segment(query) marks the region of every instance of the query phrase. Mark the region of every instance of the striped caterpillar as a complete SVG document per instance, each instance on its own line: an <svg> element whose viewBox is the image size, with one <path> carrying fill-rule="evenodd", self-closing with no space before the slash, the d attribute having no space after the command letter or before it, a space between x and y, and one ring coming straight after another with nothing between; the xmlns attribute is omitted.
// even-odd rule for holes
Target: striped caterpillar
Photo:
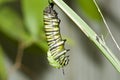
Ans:
<svg viewBox="0 0 120 80"><path fill-rule="evenodd" d="M63 40L60 33L60 27L59 29L60 20L57 15L58 15L56 11L53 9L54 3L50 3L48 7L45 8L44 13L44 27L47 40L47 41L49 48L47 53L47 57L50 65L56 68L61 68L67 65L69 61L69 56L67 55L66 54L67 51L68 53L69 49L65 49L64 45L66 40Z"/></svg>

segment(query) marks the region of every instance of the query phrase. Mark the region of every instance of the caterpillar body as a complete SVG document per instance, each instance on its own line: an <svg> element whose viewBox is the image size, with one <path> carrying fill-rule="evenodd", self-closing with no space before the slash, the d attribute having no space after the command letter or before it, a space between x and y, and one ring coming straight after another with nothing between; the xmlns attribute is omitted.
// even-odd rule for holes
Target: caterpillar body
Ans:
<svg viewBox="0 0 120 80"><path fill-rule="evenodd" d="M67 65L69 61L69 56L67 55L66 54L67 51L69 51L69 49L65 49L64 45L66 40L63 40L60 33L60 27L59 29L60 20L57 15L58 15L57 13L53 8L54 4L52 3L50 3L48 7L46 7L43 13L44 15L44 27L47 40L47 41L49 48L47 53L47 57L50 65L56 68L61 68Z"/></svg>

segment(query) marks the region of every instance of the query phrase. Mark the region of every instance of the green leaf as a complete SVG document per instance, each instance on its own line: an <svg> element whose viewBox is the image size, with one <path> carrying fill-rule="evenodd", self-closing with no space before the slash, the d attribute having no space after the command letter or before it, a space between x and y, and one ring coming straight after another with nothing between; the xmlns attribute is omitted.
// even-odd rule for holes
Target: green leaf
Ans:
<svg viewBox="0 0 120 80"><path fill-rule="evenodd" d="M5 61L3 53L4 55L4 53L0 45L0 80L7 80L8 76L7 71L5 70L7 70L5 65Z"/></svg>
<svg viewBox="0 0 120 80"><path fill-rule="evenodd" d="M98 20L98 21L102 19L93 1L94 0L76 0L78 5L79 5L79 7L83 10L86 15L93 19Z"/></svg>
<svg viewBox="0 0 120 80"><path fill-rule="evenodd" d="M2 4L8 2L12 2L17 0L0 0L0 4Z"/></svg>
<svg viewBox="0 0 120 80"><path fill-rule="evenodd" d="M20 19L20 15L19 15L14 11L10 8L6 7L5 7L1 9L0 10L0 31L4 32L6 35L12 38L17 40L21 40L24 41L25 39L25 41L29 39L28 34L25 32L23 23L21 17Z"/></svg>
<svg viewBox="0 0 120 80"><path fill-rule="evenodd" d="M45 34L43 34L43 11L46 6L47 6L48 2L48 0L23 0L21 1L23 14L25 22L26 27L32 36L34 40L40 39L38 38L41 37Z"/></svg>
<svg viewBox="0 0 120 80"><path fill-rule="evenodd" d="M36 44L37 45L41 48L42 48L42 49L45 53L48 49L48 46L46 42L47 41L37 41Z"/></svg>

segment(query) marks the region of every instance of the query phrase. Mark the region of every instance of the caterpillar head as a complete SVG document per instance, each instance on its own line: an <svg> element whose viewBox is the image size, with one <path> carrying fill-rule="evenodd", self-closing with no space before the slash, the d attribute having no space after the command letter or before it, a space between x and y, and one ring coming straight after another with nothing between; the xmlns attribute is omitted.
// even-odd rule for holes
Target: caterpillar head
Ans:
<svg viewBox="0 0 120 80"><path fill-rule="evenodd" d="M47 57L50 65L54 67L60 69L58 68L62 68L68 64L69 60L69 58L68 60L69 56L65 56L64 54L62 55L57 59L55 59L55 57L51 55L51 53L49 49L47 55L48 53L48 57ZM67 49L66 52L68 51Z"/></svg>

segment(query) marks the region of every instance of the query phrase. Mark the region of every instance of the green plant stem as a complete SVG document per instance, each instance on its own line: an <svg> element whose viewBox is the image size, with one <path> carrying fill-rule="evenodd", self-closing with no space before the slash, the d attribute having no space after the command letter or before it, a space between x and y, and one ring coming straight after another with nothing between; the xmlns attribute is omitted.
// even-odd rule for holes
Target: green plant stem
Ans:
<svg viewBox="0 0 120 80"><path fill-rule="evenodd" d="M84 21L71 9L68 5L61 0L53 0L54 3L63 10L68 17L70 17L70 18L83 32L87 37L95 43L97 47L101 50L103 55L110 61L108 62L112 62L111 63L120 73L120 62L119 61L115 56L110 50L105 43L103 39L96 34Z"/></svg>

